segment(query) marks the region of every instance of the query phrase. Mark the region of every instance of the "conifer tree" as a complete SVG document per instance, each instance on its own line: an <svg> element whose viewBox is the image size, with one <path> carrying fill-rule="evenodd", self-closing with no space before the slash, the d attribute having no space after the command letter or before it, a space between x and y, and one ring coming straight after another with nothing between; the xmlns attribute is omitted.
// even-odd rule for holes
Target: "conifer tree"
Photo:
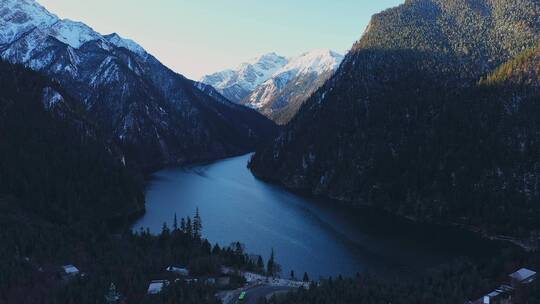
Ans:
<svg viewBox="0 0 540 304"><path fill-rule="evenodd" d="M219 255L221 253L221 249L219 245L217 244L219 243L216 243L213 248L212 250L212 254L215 255Z"/></svg>
<svg viewBox="0 0 540 304"><path fill-rule="evenodd" d="M176 231L177 231L179 227L178 226L177 216L175 212L174 214L173 225L173 230Z"/></svg>
<svg viewBox="0 0 540 304"><path fill-rule="evenodd" d="M267 263L267 274L271 276L275 275L274 274L274 263L275 265L274 256L274 249L272 248L270 257Z"/></svg>
<svg viewBox="0 0 540 304"><path fill-rule="evenodd" d="M162 228L162 237L168 237L170 234L170 230L166 222L164 222Z"/></svg>
<svg viewBox="0 0 540 304"><path fill-rule="evenodd" d="M186 232L185 230L186 234L188 234L191 238L193 235L193 227L191 218L188 215L186 222Z"/></svg>
<svg viewBox="0 0 540 304"><path fill-rule="evenodd" d="M264 264L262 256L259 255L258 257L257 264L257 268L260 270L264 271Z"/></svg>
<svg viewBox="0 0 540 304"><path fill-rule="evenodd" d="M185 233L186 231L186 223L184 218L181 218L181 220L180 227L181 231Z"/></svg>
<svg viewBox="0 0 540 304"><path fill-rule="evenodd" d="M197 206L196 210L195 217L194 215L193 229L194 238L201 238L202 226L202 220L200 216L199 208Z"/></svg>

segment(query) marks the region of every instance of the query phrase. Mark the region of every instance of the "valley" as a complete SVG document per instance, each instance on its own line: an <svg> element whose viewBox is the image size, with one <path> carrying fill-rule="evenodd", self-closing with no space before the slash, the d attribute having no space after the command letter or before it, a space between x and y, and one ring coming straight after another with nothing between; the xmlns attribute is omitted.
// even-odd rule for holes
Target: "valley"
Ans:
<svg viewBox="0 0 540 304"><path fill-rule="evenodd" d="M196 304L244 303L257 304L389 304L540 304L540 291L540 105L540 3L536 0L419 0L363 2L344 0L338 4L300 0L291 3L241 2L172 1L165 3L97 0L83 4L73 0L0 0L0 269L0 304ZM119 32L133 34L130 40Z"/></svg>

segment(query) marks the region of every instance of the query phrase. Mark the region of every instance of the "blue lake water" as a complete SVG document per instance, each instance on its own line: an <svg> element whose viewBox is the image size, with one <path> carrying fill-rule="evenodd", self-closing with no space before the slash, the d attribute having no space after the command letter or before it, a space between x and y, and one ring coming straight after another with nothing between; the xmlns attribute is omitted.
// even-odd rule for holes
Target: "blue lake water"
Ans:
<svg viewBox="0 0 540 304"><path fill-rule="evenodd" d="M351 209L335 202L308 198L291 193L280 187L257 180L246 167L251 155L245 155L208 164L163 170L155 173L148 185L146 196L147 212L135 225L133 229L148 228L153 232L160 232L164 222L171 223L175 213L180 217L192 216L198 206L203 220L203 235L213 243L227 245L240 240L249 252L263 255L267 259L273 247L283 270L283 276L288 276L291 269L300 277L305 271L313 278L371 272L387 274L415 273L462 256L476 258L492 255L499 247L494 243L483 240L470 233L445 228L413 224L367 209Z"/></svg>

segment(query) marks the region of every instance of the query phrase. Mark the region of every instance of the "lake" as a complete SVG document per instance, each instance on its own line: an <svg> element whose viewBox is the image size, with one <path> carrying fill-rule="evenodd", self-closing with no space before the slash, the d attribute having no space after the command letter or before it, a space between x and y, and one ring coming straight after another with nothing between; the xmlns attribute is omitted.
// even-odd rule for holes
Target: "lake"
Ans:
<svg viewBox="0 0 540 304"><path fill-rule="evenodd" d="M159 233L165 221L171 225L175 212L179 218L193 215L198 206L203 220L203 235L211 242L226 246L238 240L245 245L248 252L263 255L267 259L273 247L277 259L283 269L283 276L288 276L293 269L299 278L305 271L313 278L370 272L387 275L419 273L431 267L461 257L479 258L494 255L498 249L498 244L484 240L471 233L448 228L415 224L380 213L368 208L362 209L353 209L333 201L309 198L289 192L282 188L256 179L246 167L251 154L206 164L167 169L155 173L148 185L146 195L147 212L134 226L134 230L149 228L151 232Z"/></svg>

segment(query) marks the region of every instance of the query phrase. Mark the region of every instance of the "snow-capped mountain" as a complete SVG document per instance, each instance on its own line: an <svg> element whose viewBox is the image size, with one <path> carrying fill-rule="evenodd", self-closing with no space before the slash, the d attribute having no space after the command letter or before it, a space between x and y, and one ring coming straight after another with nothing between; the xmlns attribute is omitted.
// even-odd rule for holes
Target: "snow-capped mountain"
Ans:
<svg viewBox="0 0 540 304"><path fill-rule="evenodd" d="M122 38L118 34L102 35L83 23L59 18L33 0L0 0L0 56L5 60L15 63L20 63L49 75L61 84L67 92L81 102L81 106L111 141L117 141L124 150L129 161L145 167L156 167L164 164L215 158L243 152L250 149L262 138L274 131L271 123L253 110L228 102L216 92L203 91L193 82L167 68L132 40Z"/></svg>
<svg viewBox="0 0 540 304"><path fill-rule="evenodd" d="M10 44L21 36L35 28L43 28L48 27L58 21L58 18L54 15L50 13L41 6L35 2L31 2L18 0L2 0L0 10L0 45Z"/></svg>
<svg viewBox="0 0 540 304"><path fill-rule="evenodd" d="M260 85L248 96L241 102L258 110L263 114L280 124L285 124L295 115L305 100L311 96L335 71L343 60L343 56L332 51L328 50L316 50L302 54L289 60L288 64L277 71L266 81Z"/></svg>
<svg viewBox="0 0 540 304"><path fill-rule="evenodd" d="M233 69L229 69L205 76L201 78L200 82L213 86L213 87L230 100L238 103L247 96L261 84L267 80L277 71L283 67L288 63L288 59L284 57L280 56L275 53L270 53L254 58L244 63Z"/></svg>
<svg viewBox="0 0 540 304"><path fill-rule="evenodd" d="M294 116L304 101L333 74L343 60L343 56L332 51L323 49L307 52L297 57L286 58L273 53L266 54L242 64L236 68L226 70L202 77L200 82L212 86L231 101L246 105L257 110L279 124L285 124Z"/></svg>

